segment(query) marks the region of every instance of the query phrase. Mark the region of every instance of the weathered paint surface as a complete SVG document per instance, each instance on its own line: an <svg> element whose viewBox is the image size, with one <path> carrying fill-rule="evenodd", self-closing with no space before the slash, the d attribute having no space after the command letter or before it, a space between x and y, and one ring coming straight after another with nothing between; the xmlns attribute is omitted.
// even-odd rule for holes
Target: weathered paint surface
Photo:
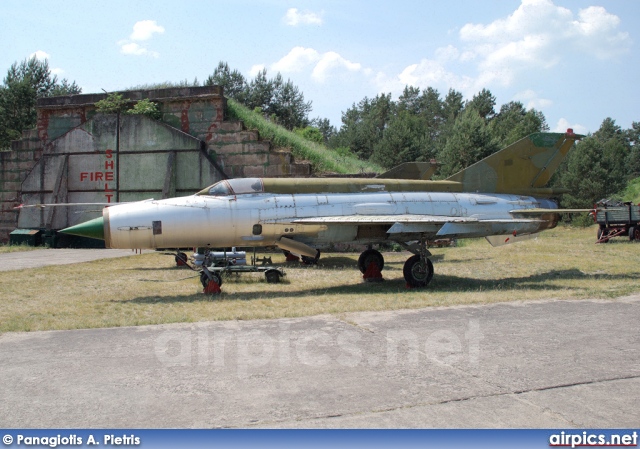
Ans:
<svg viewBox="0 0 640 449"><path fill-rule="evenodd" d="M464 191L470 192L477 191L499 193L517 193L525 195L550 195L555 192L544 193L543 188L573 145L581 136L570 133L535 133L486 158L449 178L449 180L462 183Z"/></svg>

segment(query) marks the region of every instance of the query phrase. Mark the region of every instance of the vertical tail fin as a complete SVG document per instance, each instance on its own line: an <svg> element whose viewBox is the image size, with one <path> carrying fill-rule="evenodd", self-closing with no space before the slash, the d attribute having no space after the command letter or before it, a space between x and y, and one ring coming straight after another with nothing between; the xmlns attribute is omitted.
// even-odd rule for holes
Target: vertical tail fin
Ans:
<svg viewBox="0 0 640 449"><path fill-rule="evenodd" d="M565 190L544 188L556 170L575 142L585 136L574 134L570 128L566 133L534 133L472 165L448 178L448 180L462 183L464 192L506 193L537 196L549 196L565 192Z"/></svg>

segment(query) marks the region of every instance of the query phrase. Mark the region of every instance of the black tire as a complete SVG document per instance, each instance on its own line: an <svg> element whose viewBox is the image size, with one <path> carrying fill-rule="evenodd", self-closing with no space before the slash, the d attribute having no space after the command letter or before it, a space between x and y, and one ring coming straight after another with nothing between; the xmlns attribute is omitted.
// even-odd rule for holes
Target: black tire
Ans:
<svg viewBox="0 0 640 449"><path fill-rule="evenodd" d="M604 231L605 227L601 225L600 225L597 230L597 240L600 240L602 238Z"/></svg>
<svg viewBox="0 0 640 449"><path fill-rule="evenodd" d="M634 241L636 238L636 226L630 226L628 232L629 241Z"/></svg>
<svg viewBox="0 0 640 449"><path fill-rule="evenodd" d="M212 280L218 284L218 286L221 286L223 282L221 276L215 272L211 272ZM200 276L200 281L204 288L206 288L209 282L209 278L207 276L203 271Z"/></svg>
<svg viewBox="0 0 640 449"><path fill-rule="evenodd" d="M372 249L368 249L362 252L358 260L358 267L360 271L364 274L371 263L376 263L380 271L384 268L384 259L382 255L379 251Z"/></svg>
<svg viewBox="0 0 640 449"><path fill-rule="evenodd" d="M281 273L277 270L268 270L265 272L265 276L267 283L279 283L281 278Z"/></svg>
<svg viewBox="0 0 640 449"><path fill-rule="evenodd" d="M432 278L434 273L433 263L427 258L424 264L421 264L420 257L419 255L414 255L405 262L403 269L403 274L407 284L411 287L424 287L428 285Z"/></svg>

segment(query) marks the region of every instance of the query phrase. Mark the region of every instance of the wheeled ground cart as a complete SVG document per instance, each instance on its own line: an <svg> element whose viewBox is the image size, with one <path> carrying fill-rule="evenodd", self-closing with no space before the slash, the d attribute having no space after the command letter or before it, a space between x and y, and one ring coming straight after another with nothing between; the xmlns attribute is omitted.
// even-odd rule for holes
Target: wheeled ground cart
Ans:
<svg viewBox="0 0 640 449"><path fill-rule="evenodd" d="M597 243L606 243L612 238L621 236L626 237L631 241L640 241L640 205L636 205L629 202L621 203L622 202L603 201L598 203L595 212L595 220L598 225L597 236Z"/></svg>

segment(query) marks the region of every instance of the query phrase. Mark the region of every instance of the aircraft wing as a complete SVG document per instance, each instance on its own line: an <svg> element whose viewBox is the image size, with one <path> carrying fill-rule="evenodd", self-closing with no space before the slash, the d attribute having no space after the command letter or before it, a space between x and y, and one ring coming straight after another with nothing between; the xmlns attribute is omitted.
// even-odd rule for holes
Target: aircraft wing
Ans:
<svg viewBox="0 0 640 449"><path fill-rule="evenodd" d="M403 215L362 215L340 216L315 217L301 218L291 218L280 220L274 220L271 222L285 222L301 224L354 224L367 225L390 224L400 223L407 224L433 224L460 223L525 223L538 222L541 220L535 219L524 219L520 218L508 219L485 219L474 217L464 217L444 216L405 214Z"/></svg>
<svg viewBox="0 0 640 449"><path fill-rule="evenodd" d="M511 233L531 223L538 223L542 221L536 218L486 219L475 217L440 216L428 215L405 214L403 215L362 215L291 218L264 221L265 224L286 223L308 225L340 225L389 226L385 231L391 240L406 241L419 238L422 234L440 238L469 237L497 234Z"/></svg>
<svg viewBox="0 0 640 449"><path fill-rule="evenodd" d="M593 212L595 208L587 209L550 209L534 208L532 209L519 209L510 211L511 214L518 215L540 215L552 213L558 213L556 214L567 213L574 213Z"/></svg>

